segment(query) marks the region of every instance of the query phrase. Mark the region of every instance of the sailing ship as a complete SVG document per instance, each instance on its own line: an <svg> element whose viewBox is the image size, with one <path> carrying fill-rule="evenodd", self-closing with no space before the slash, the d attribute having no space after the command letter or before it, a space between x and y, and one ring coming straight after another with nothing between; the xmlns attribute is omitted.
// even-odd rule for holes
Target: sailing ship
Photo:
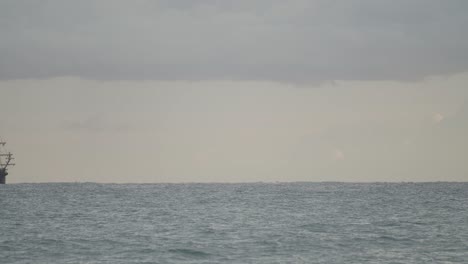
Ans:
<svg viewBox="0 0 468 264"><path fill-rule="evenodd" d="M6 152L4 148L6 144L7 143L1 140L0 141L0 184L5 184L6 182L6 177L8 174L8 166L12 166L16 165L11 161L14 160L13 155L11 152Z"/></svg>

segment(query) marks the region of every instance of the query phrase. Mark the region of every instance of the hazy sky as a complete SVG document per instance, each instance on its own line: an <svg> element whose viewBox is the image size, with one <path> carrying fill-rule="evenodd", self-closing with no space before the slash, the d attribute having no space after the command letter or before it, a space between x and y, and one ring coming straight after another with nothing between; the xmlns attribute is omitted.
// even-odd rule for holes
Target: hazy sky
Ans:
<svg viewBox="0 0 468 264"><path fill-rule="evenodd" d="M7 182L240 182L263 181L468 181L468 0L446 0L381 1L375 0L311 1L211 1L172 0L168 1L39 1L5 0L0 3L0 135L17 157L17 167L11 169Z"/></svg>

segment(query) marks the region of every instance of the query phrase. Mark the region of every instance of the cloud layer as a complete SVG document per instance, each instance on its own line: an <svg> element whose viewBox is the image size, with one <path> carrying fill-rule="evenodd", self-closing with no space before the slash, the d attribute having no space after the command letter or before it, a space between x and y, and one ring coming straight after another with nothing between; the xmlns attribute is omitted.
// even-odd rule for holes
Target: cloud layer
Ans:
<svg viewBox="0 0 468 264"><path fill-rule="evenodd" d="M267 80L287 82L319 82L329 80L416 80L432 75L450 74L468 70L468 2L463 0L376 1L372 0L326 1L272 1L268 0L244 1L192 1L182 0L160 1L36 1L7 0L0 2L0 31L2 35L0 46L0 79L47 78L61 76L77 76L87 79L118 80Z"/></svg>

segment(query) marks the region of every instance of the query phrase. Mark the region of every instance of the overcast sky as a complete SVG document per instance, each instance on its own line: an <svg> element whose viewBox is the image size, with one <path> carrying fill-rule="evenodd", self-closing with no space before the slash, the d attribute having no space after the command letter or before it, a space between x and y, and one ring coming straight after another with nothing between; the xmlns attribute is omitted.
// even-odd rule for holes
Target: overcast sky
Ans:
<svg viewBox="0 0 468 264"><path fill-rule="evenodd" d="M5 0L0 2L0 135L17 157L17 167L10 169L9 182L241 182L264 181L468 181L468 0L432 0L392 1L388 0L298 1L253 0L247 1L182 0L154 1L37 1Z"/></svg>

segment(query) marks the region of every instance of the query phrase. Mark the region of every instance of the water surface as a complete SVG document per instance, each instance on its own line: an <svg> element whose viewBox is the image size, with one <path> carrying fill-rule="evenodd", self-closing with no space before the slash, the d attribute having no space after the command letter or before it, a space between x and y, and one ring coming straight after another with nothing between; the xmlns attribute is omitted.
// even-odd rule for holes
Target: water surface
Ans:
<svg viewBox="0 0 468 264"><path fill-rule="evenodd" d="M468 263L468 183L448 183L354 184L334 183L228 184L119 184L70 183L66 184L13 184L0 186L0 263Z"/></svg>

